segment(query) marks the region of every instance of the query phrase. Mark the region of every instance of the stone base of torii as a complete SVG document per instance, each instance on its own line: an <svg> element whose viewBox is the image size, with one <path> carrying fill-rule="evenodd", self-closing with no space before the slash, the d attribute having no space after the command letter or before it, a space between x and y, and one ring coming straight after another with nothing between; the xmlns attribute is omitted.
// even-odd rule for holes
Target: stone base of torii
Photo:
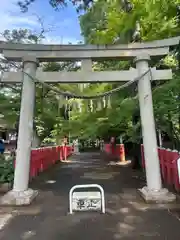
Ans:
<svg viewBox="0 0 180 240"><path fill-rule="evenodd" d="M0 204L5 205L13 205L20 206L32 204L30 203L35 199L38 194L38 190L28 189L23 191L18 191L12 190L10 191L1 198L0 203Z"/></svg>
<svg viewBox="0 0 180 240"><path fill-rule="evenodd" d="M176 195L168 191L168 189L164 188L159 189L161 190L149 190L147 186L143 187L142 189L138 189L139 192L142 197L145 201L145 202L150 203L157 203L162 204L174 202L176 199Z"/></svg>

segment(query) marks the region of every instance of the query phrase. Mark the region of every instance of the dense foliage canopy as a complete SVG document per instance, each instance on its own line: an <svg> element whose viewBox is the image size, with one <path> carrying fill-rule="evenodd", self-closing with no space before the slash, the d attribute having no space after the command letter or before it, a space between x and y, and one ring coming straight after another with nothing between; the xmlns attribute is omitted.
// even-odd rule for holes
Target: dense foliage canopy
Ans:
<svg viewBox="0 0 180 240"><path fill-rule="evenodd" d="M42 85L38 84L36 90L36 110L34 122L41 141L49 141L49 139L56 141L64 135L69 133L73 136L79 136L83 138L99 136L104 137L108 137L113 134L117 136L122 135L125 141L141 142L141 136L138 97L136 85L126 88L111 96L110 105L107 99L103 108L104 98L97 101L91 102L83 100L73 100L75 99L64 100L57 94ZM123 1L116 0L112 1L97 0L89 5L89 1L84 1L88 6L85 12L79 17L82 33L86 43L91 44L111 44L126 43L134 41L148 41L176 36L180 35L180 15L179 8L180 0L162 0L158 1L150 0L131 0L131 8L124 8ZM175 147L180 147L180 74L178 62L178 49L172 49L172 52L165 58L157 62L152 61L152 66L159 68L172 68L174 73L173 79L169 81L152 83L154 107L155 116L157 131L159 130L172 142ZM9 124L13 124L18 121L20 102L20 86L7 86L3 85L0 94L0 108ZM104 83L102 84L70 84L55 84L54 88L79 94L88 95L95 95L111 89L118 85ZM7 41L16 42L30 42L35 44L41 41L44 36L35 34L31 31L27 29L16 29L12 31L6 30L3 34ZM93 63L93 69L98 70L109 69L113 70L122 69L128 69L132 66L132 62L119 62L113 60ZM78 71L79 67L79 63L69 62L63 63L50 63L41 65L45 71L60 71L64 69L71 71ZM54 3L65 3L57 0L49 2L55 7ZM27 6L34 1L24 1ZM77 106L81 105L81 109Z"/></svg>

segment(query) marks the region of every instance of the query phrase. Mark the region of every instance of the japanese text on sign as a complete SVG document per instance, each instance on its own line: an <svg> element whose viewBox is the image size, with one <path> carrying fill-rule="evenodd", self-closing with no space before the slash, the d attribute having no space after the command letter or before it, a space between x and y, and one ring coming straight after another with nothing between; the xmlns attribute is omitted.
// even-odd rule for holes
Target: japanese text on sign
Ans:
<svg viewBox="0 0 180 240"><path fill-rule="evenodd" d="M77 185L72 188L71 189L69 195L69 202L70 212L72 215L73 211L99 211L99 210L105 213L105 205L104 192L103 188L99 185L95 184L91 184L87 185ZM75 190L80 188L96 188L99 190L97 191L90 191L82 192L84 191L78 192L75 191Z"/></svg>

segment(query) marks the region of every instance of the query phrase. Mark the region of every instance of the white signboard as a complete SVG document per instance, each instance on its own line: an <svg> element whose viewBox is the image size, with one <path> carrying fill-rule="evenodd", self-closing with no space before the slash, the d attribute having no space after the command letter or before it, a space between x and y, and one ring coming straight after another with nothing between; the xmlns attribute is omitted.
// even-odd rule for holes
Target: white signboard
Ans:
<svg viewBox="0 0 180 240"><path fill-rule="evenodd" d="M70 214L74 213L72 212L75 211L102 211L102 213L105 213L105 205L104 192L103 188L99 185L95 184L89 184L87 185L77 185L71 188L69 195L69 202ZM98 191L76 191L76 189L83 189L85 188L97 188Z"/></svg>

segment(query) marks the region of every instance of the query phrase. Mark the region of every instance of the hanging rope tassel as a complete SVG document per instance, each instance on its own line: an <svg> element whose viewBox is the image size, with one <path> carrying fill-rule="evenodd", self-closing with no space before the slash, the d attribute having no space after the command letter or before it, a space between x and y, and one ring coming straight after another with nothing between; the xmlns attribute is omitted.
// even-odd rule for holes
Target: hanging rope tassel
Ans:
<svg viewBox="0 0 180 240"><path fill-rule="evenodd" d="M68 117L68 98L66 95L65 99L64 108L64 114L66 120Z"/></svg>
<svg viewBox="0 0 180 240"><path fill-rule="evenodd" d="M73 111L77 111L78 107L78 103L75 98L74 100L73 98L72 105L72 109Z"/></svg>
<svg viewBox="0 0 180 240"><path fill-rule="evenodd" d="M78 110L80 114L82 111L82 102L80 102L82 101L78 102Z"/></svg>
<svg viewBox="0 0 180 240"><path fill-rule="evenodd" d="M72 102L70 101L68 101L68 110L67 115L68 113L68 118L70 121L71 114L70 114L72 107Z"/></svg>
<svg viewBox="0 0 180 240"><path fill-rule="evenodd" d="M104 97L103 96L102 101L103 108L106 108L106 98Z"/></svg>
<svg viewBox="0 0 180 240"><path fill-rule="evenodd" d="M85 104L85 110L86 112L90 112L89 101L90 100L86 100L84 106Z"/></svg>
<svg viewBox="0 0 180 240"><path fill-rule="evenodd" d="M111 97L109 95L107 98L107 108L111 108L112 107L111 104Z"/></svg>
<svg viewBox="0 0 180 240"><path fill-rule="evenodd" d="M93 113L94 108L93 104L93 100L90 100L91 113L92 111Z"/></svg>
<svg viewBox="0 0 180 240"><path fill-rule="evenodd" d="M93 112L93 102L94 101L90 100L88 102L88 108L89 112Z"/></svg>
<svg viewBox="0 0 180 240"><path fill-rule="evenodd" d="M102 100L101 99L97 101L97 111L101 111L102 109Z"/></svg>

